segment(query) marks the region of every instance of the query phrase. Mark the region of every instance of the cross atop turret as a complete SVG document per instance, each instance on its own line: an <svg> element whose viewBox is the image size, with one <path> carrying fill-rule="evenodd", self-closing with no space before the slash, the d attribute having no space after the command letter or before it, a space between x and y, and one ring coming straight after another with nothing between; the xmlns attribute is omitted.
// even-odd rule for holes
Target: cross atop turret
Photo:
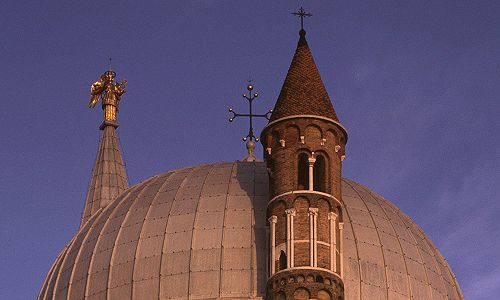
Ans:
<svg viewBox="0 0 500 300"><path fill-rule="evenodd" d="M301 21L301 31L305 30L304 29L304 18L312 16L312 14L308 13L301 7L297 12L293 12L292 15L294 15L300 17Z"/></svg>

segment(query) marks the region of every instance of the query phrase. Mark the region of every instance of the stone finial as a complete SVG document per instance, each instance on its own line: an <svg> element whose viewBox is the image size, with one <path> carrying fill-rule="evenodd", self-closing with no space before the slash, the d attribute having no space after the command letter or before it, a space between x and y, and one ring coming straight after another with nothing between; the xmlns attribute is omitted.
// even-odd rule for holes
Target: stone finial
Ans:
<svg viewBox="0 0 500 300"><path fill-rule="evenodd" d="M253 140L248 140L246 144L246 147L248 152L247 156L241 161L249 162L253 162L257 160L257 159L254 154L255 146L256 148L255 142L251 141Z"/></svg>

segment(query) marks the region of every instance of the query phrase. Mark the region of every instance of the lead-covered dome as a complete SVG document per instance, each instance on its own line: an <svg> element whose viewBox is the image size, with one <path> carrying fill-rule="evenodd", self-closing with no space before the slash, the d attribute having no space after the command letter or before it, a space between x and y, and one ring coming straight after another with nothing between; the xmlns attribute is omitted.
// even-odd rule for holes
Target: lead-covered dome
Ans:
<svg viewBox="0 0 500 300"><path fill-rule="evenodd" d="M264 296L266 281L266 224L265 211L268 198L268 178L265 163L234 162L203 165L173 171L152 177L128 189L106 207L91 217L82 227L58 256L41 289L39 299L237 299L259 299ZM345 271L343 278L346 299L463 299L453 273L442 256L418 225L391 203L367 188L347 179L342 180L342 190L345 207L344 261Z"/></svg>

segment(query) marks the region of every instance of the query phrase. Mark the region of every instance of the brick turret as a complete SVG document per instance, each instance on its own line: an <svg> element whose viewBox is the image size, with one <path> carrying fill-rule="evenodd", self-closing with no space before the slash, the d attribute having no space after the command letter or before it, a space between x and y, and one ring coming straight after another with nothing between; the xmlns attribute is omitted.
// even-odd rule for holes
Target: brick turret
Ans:
<svg viewBox="0 0 500 300"><path fill-rule="evenodd" d="M266 299L343 299L342 229L341 169L347 138L346 130L339 122L314 61L305 37L305 31L301 30L297 48L269 123L262 132L261 138L264 148L264 154L270 178L270 199L267 209L267 215L269 222L269 278L267 284Z"/></svg>

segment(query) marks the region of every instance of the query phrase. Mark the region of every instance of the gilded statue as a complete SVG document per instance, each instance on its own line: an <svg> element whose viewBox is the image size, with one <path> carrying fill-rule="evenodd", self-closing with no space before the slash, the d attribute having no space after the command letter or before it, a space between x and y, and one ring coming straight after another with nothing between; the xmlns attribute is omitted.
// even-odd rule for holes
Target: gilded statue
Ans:
<svg viewBox="0 0 500 300"><path fill-rule="evenodd" d="M102 107L104 111L104 122L117 123L116 115L121 97L125 92L125 88L127 84L127 80L123 80L119 83L114 82L116 75L114 71L110 70L102 74L99 80L93 83L90 90L91 98L89 104L89 108L95 107L98 102L102 99Z"/></svg>

